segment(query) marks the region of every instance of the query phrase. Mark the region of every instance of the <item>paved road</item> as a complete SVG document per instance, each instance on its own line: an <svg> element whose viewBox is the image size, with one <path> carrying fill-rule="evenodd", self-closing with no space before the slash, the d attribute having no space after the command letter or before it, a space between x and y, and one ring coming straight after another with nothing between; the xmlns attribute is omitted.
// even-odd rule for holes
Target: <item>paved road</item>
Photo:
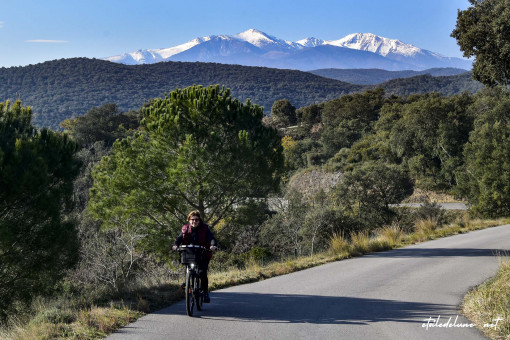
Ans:
<svg viewBox="0 0 510 340"><path fill-rule="evenodd" d="M466 210L468 206L464 203L459 202L457 203L437 203L445 210ZM423 205L422 203L402 203L404 204L389 205L391 206L395 206L408 207L417 208Z"/></svg>
<svg viewBox="0 0 510 340"><path fill-rule="evenodd" d="M466 291L494 274L498 267L498 258L493 254L510 249L510 225L498 227L440 239L413 246L332 263L255 283L224 289L211 293L212 302L192 318L186 316L183 302L144 317L115 333L110 339L302 339L483 339L482 334L474 328L451 327L447 328L432 327L439 317L439 324L446 324L451 317L450 324L467 325L471 322L461 316L458 307ZM430 319L429 328L423 327Z"/></svg>

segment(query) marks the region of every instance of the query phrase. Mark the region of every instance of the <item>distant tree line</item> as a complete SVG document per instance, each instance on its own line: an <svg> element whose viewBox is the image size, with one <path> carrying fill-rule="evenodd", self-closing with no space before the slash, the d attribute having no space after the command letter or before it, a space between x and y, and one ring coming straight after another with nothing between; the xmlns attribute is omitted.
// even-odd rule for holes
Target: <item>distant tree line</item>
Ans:
<svg viewBox="0 0 510 340"><path fill-rule="evenodd" d="M311 73L325 77L335 79L353 84L366 85L377 85L394 79L403 78L410 78L416 76L428 74L435 77L442 76L446 76L459 75L465 73L469 73L468 70L453 68L433 68L420 71L407 70L399 71L390 71L382 69L333 69L321 69L310 71Z"/></svg>

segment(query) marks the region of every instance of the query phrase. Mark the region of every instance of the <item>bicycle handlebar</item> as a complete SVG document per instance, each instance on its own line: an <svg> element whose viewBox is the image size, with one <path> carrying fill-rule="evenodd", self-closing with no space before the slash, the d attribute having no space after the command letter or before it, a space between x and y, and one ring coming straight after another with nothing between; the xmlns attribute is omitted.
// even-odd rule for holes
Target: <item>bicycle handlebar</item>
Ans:
<svg viewBox="0 0 510 340"><path fill-rule="evenodd" d="M181 251L185 249L186 248L197 248L205 250L209 250L208 248L203 246L197 245L180 245L177 249L177 251Z"/></svg>

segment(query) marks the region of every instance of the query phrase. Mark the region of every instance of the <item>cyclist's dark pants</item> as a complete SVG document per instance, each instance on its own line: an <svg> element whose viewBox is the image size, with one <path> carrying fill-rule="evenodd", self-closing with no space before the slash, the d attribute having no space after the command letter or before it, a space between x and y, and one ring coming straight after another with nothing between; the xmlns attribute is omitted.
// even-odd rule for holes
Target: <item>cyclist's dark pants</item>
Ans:
<svg viewBox="0 0 510 340"><path fill-rule="evenodd" d="M201 262L199 265L199 274L201 281L201 289L205 292L203 293L208 293L208 281L207 272L210 259L209 260L206 256Z"/></svg>

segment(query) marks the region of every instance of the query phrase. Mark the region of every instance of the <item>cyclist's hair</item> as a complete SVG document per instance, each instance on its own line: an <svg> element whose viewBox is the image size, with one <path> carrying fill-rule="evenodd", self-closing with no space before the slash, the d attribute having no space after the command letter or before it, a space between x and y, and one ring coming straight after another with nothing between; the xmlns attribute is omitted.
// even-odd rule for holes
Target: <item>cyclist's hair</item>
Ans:
<svg viewBox="0 0 510 340"><path fill-rule="evenodd" d="M195 211L190 212L187 217L187 221L189 221L193 216L197 216L200 220L202 223L202 219L199 211L197 210L193 210Z"/></svg>

